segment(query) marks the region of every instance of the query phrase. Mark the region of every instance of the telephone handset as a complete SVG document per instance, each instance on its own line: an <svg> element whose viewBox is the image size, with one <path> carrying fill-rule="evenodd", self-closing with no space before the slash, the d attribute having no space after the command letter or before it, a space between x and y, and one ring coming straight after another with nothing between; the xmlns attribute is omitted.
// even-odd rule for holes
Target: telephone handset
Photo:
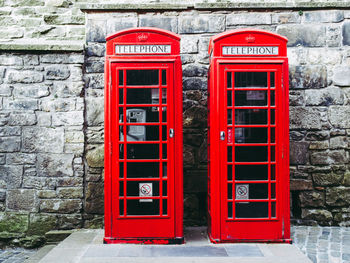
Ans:
<svg viewBox="0 0 350 263"><path fill-rule="evenodd" d="M145 141L146 139L146 129L144 125L137 125L133 126L126 126L127 130L127 141ZM146 121L146 110L142 109L138 109L137 108L133 109L127 109L126 112L126 119L127 123L145 123ZM121 130L120 133L120 141L124 140L123 130ZM120 122L122 122L123 116L122 114L120 118Z"/></svg>

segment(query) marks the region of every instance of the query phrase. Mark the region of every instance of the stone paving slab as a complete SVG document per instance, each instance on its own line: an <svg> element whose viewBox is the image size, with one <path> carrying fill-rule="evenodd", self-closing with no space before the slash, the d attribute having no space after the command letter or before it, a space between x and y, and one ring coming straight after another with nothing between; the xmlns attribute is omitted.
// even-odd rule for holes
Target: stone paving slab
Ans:
<svg viewBox="0 0 350 263"><path fill-rule="evenodd" d="M201 262L205 263L209 262L222 263L248 262L255 263L283 263L295 262L302 263L312 263L296 246L288 244L213 244L209 242L206 233L206 228L188 228L185 236L186 244L182 245L145 245L123 244L102 244L103 236L103 230L81 230L74 233L62 242L38 262L43 263L54 263L58 262L73 263L110 263L114 262L151 263L173 263L184 263L189 262L194 263Z"/></svg>

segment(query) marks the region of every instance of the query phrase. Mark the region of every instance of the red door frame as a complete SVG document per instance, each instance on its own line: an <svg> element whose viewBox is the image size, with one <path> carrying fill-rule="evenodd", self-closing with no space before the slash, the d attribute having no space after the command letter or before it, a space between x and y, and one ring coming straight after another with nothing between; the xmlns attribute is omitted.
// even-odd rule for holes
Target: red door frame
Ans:
<svg viewBox="0 0 350 263"><path fill-rule="evenodd" d="M278 35L259 30L233 30L213 37L210 42L209 52L210 56L210 64L208 86L209 93L208 104L209 112L208 123L209 127L208 136L208 225L209 236L212 242L291 242L290 236L289 193L289 143L288 68L288 62L286 51L286 45L287 39ZM220 131L226 131L225 126L226 115L223 111L226 104L225 93L225 84L223 80L223 69L226 64L228 68L237 69L238 65L242 65L242 69L248 71L250 65L268 68L280 68L280 76L281 90L278 98L280 109L280 123L279 130L276 134L279 138L280 145L279 164L279 193L286 193L278 195L279 199L278 213L279 219L273 220L257 219L231 220L232 226L226 223L225 216L227 212L226 204L223 200L227 191L226 179L227 169L223 169L226 158L227 136L224 141L220 141ZM222 46L270 46L278 46L278 53L271 56L241 55L222 55Z"/></svg>
<svg viewBox="0 0 350 263"><path fill-rule="evenodd" d="M183 228L182 224L183 210L182 145L182 75L181 62L179 54L179 36L169 31L152 28L133 28L135 29L124 30L107 37L105 71L105 234L104 243L183 243ZM170 139L168 135L168 160L172 159L168 164L168 169L172 174L168 174L168 199L172 201L168 205L168 215L158 219L154 216L130 216L122 218L117 215L119 202L116 202L119 185L119 170L115 164L119 162L116 153L120 151L116 145L119 136L118 125L113 125L119 119L116 117L119 92L115 92L118 79L115 69L120 66L127 68L139 68L143 69L148 66L155 68L169 68L168 77L172 76L172 81L168 84L171 91L167 95L167 116L172 120L168 123L167 132L170 128L174 128L174 137ZM166 55L150 54L129 54L115 55L115 44L126 44L130 45L137 44L164 44L171 45L171 53Z"/></svg>

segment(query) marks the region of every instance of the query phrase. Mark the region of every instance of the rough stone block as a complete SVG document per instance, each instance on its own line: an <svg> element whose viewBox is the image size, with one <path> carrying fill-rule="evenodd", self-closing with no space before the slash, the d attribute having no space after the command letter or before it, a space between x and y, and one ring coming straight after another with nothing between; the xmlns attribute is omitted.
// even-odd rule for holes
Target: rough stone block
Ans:
<svg viewBox="0 0 350 263"><path fill-rule="evenodd" d="M330 134L329 131L312 131L307 133L305 139L309 141L320 141L325 140L330 138Z"/></svg>
<svg viewBox="0 0 350 263"><path fill-rule="evenodd" d="M114 33L124 29L133 28L137 27L138 21L137 16L135 15L123 15L125 16L108 17L106 24L106 32L107 36ZM88 31L87 32L89 37L90 32ZM94 30L93 26L91 29ZM88 29L89 31L89 26ZM100 41L95 41L98 42Z"/></svg>
<svg viewBox="0 0 350 263"><path fill-rule="evenodd" d="M4 213L0 213L0 232L8 232L13 233L11 232L18 233L24 233L27 231L29 218L27 213L6 212Z"/></svg>
<svg viewBox="0 0 350 263"><path fill-rule="evenodd" d="M202 78L193 77L189 78L184 78L183 81L183 89L186 90L206 90L207 88L207 83L206 79Z"/></svg>
<svg viewBox="0 0 350 263"><path fill-rule="evenodd" d="M3 108L7 110L37 110L38 108L38 100L34 99L14 99L6 98L5 96L3 103Z"/></svg>
<svg viewBox="0 0 350 263"><path fill-rule="evenodd" d="M104 98L86 98L86 118L88 126L98 126L103 124L104 120Z"/></svg>
<svg viewBox="0 0 350 263"><path fill-rule="evenodd" d="M311 164L316 165L320 165L339 164L343 164L348 162L348 154L344 151L346 150L328 150L330 151L312 152L310 156Z"/></svg>
<svg viewBox="0 0 350 263"><path fill-rule="evenodd" d="M97 74L89 74L85 76L86 81L88 86L88 88L97 89L103 89L104 87L104 75L99 73Z"/></svg>
<svg viewBox="0 0 350 263"><path fill-rule="evenodd" d="M311 180L301 179L291 179L290 184L290 190L293 191L309 190L313 190L313 184Z"/></svg>
<svg viewBox="0 0 350 263"><path fill-rule="evenodd" d="M36 111L37 125L40 126L48 127L51 126L51 113L47 112L42 112Z"/></svg>
<svg viewBox="0 0 350 263"><path fill-rule="evenodd" d="M321 118L321 113L319 109L317 108L294 107L293 107L291 107L290 110L290 128L293 129L321 129L322 125Z"/></svg>
<svg viewBox="0 0 350 263"><path fill-rule="evenodd" d="M3 126L5 127L0 127L0 135L1 137L6 136L20 136L21 134L21 128L19 127L15 127Z"/></svg>
<svg viewBox="0 0 350 263"><path fill-rule="evenodd" d="M143 27L154 27L163 29L176 33L178 32L178 28L177 17L175 16L159 16L151 15L153 16L147 15L140 15L139 20L140 26Z"/></svg>
<svg viewBox="0 0 350 263"><path fill-rule="evenodd" d="M339 86L350 86L350 66L338 66L334 68L333 73L333 81L334 85Z"/></svg>
<svg viewBox="0 0 350 263"><path fill-rule="evenodd" d="M199 106L193 106L185 111L183 116L183 120L184 128L197 128L206 127L207 123L207 109L203 107Z"/></svg>
<svg viewBox="0 0 350 263"><path fill-rule="evenodd" d="M19 152L20 153L8 153L7 156L7 164L15 165L22 164L35 164L36 160L36 155L34 154L23 153Z"/></svg>
<svg viewBox="0 0 350 263"><path fill-rule="evenodd" d="M332 25L327 27L326 36L326 42L328 47L337 47L341 46L342 37L341 36L341 27L337 25Z"/></svg>
<svg viewBox="0 0 350 263"><path fill-rule="evenodd" d="M6 200L6 190L0 190L0 201L3 202Z"/></svg>
<svg viewBox="0 0 350 263"><path fill-rule="evenodd" d="M72 154L38 154L37 160L37 164L36 164L38 176L49 177L55 177L72 176L73 174L73 168L72 163L74 155Z"/></svg>
<svg viewBox="0 0 350 263"><path fill-rule="evenodd" d="M316 191L303 191L301 192L300 192L299 196L301 207L324 207L325 203L325 194L324 192Z"/></svg>
<svg viewBox="0 0 350 263"><path fill-rule="evenodd" d="M8 120L8 125L15 126L28 126L35 125L37 122L36 115L32 113L28 112L22 113L24 112L12 112L9 117Z"/></svg>
<svg viewBox="0 0 350 263"><path fill-rule="evenodd" d="M241 12L243 13L236 13L227 15L226 21L226 25L228 26L245 25L268 25L272 23L272 19L271 14L263 12L259 13L245 13Z"/></svg>
<svg viewBox="0 0 350 263"><path fill-rule="evenodd" d="M87 151L86 158L89 167L104 167L104 145L102 145Z"/></svg>
<svg viewBox="0 0 350 263"><path fill-rule="evenodd" d="M16 137L10 136L12 137L0 137L0 152L16 152L20 150L21 141L20 137Z"/></svg>
<svg viewBox="0 0 350 263"><path fill-rule="evenodd" d="M23 71L9 71L8 76L8 82L12 84L17 83L30 84L35 83L39 83L44 81L44 76L43 74L39 72L34 72L29 70L25 70Z"/></svg>
<svg viewBox="0 0 350 263"><path fill-rule="evenodd" d="M39 61L39 57L38 55L34 55L30 54L32 55L27 55L23 56L24 65L29 66L36 66L40 64Z"/></svg>
<svg viewBox="0 0 350 263"><path fill-rule="evenodd" d="M329 141L314 141L310 143L309 148L311 150L324 150L329 149Z"/></svg>
<svg viewBox="0 0 350 263"><path fill-rule="evenodd" d="M309 151L308 153L309 143L307 142L291 142L290 147L290 163L293 164L304 164L308 163L309 159Z"/></svg>
<svg viewBox="0 0 350 263"><path fill-rule="evenodd" d="M70 143L83 143L84 141L84 135L83 131L66 131L65 134L65 142Z"/></svg>
<svg viewBox="0 0 350 263"><path fill-rule="evenodd" d="M100 127L88 127L88 129L86 131L87 143L103 143L104 141L104 129Z"/></svg>
<svg viewBox="0 0 350 263"><path fill-rule="evenodd" d="M3 97L7 96L11 96L12 92L12 90L11 86L7 85L0 85L0 96L4 96ZM0 77L0 83L2 83L1 78L1 76ZM0 71L0 76L1 74L1 73Z"/></svg>
<svg viewBox="0 0 350 263"><path fill-rule="evenodd" d="M73 230L54 230L47 232L45 235L45 237L48 243L55 244L57 244L65 239L75 231Z"/></svg>
<svg viewBox="0 0 350 263"><path fill-rule="evenodd" d="M85 17L84 16L70 15L44 15L44 20L46 24L51 25L83 25L85 21Z"/></svg>
<svg viewBox="0 0 350 263"><path fill-rule="evenodd" d="M94 43L88 43L88 45L86 47L86 54L88 57L95 56L100 57L104 57L105 55L105 46L104 44Z"/></svg>
<svg viewBox="0 0 350 263"><path fill-rule="evenodd" d="M201 65L190 64L190 65L185 66L183 69L183 76L186 77L206 77L207 75L208 70L205 66Z"/></svg>
<svg viewBox="0 0 350 263"><path fill-rule="evenodd" d="M52 125L57 126L68 126L81 125L85 122L84 121L83 111L72 111L68 112L57 112L52 115Z"/></svg>
<svg viewBox="0 0 350 263"><path fill-rule="evenodd" d="M331 173L314 173L312 176L315 184L321 186L340 185L343 180L343 174Z"/></svg>
<svg viewBox="0 0 350 263"><path fill-rule="evenodd" d="M330 149L347 149L348 147L349 146L347 137L343 136L337 136L335 137L331 137L330 140Z"/></svg>
<svg viewBox="0 0 350 263"><path fill-rule="evenodd" d="M7 55L0 55L0 65L9 66L22 66L23 64L23 59L17 56Z"/></svg>
<svg viewBox="0 0 350 263"><path fill-rule="evenodd" d="M287 12L285 13L273 13L272 16L272 23L275 24L280 24L295 23L299 23L301 19L300 16L297 12Z"/></svg>
<svg viewBox="0 0 350 263"><path fill-rule="evenodd" d="M22 38L24 35L24 29L19 27L13 27L5 29L1 28L0 31L0 39L6 39L10 40L11 39Z"/></svg>
<svg viewBox="0 0 350 263"><path fill-rule="evenodd" d="M55 53L57 54L44 54L40 56L40 61L41 63L58 64L83 64L84 62L84 55L79 53L59 54Z"/></svg>
<svg viewBox="0 0 350 263"><path fill-rule="evenodd" d="M43 99L41 102L41 110L48 112L63 112L74 111L76 107L76 99L74 98L60 98L56 99L48 98L47 99Z"/></svg>
<svg viewBox="0 0 350 263"><path fill-rule="evenodd" d="M86 73L103 73L104 71L104 61L93 59L95 60L90 59L86 62L85 67Z"/></svg>
<svg viewBox="0 0 350 263"><path fill-rule="evenodd" d="M81 93L84 87L84 83L82 82L55 82L52 89L52 95L55 97L61 98L78 97Z"/></svg>
<svg viewBox="0 0 350 263"><path fill-rule="evenodd" d="M22 211L37 212L38 210L38 204L36 196L36 191L31 189L21 189L19 190L8 190L7 195L7 207L12 210L18 211Z"/></svg>
<svg viewBox="0 0 350 263"><path fill-rule="evenodd" d="M49 214L31 214L29 218L29 225L27 235L43 235L47 232L51 230L56 228L57 224L57 216Z"/></svg>
<svg viewBox="0 0 350 263"><path fill-rule="evenodd" d="M67 187L65 188L58 188L57 192L60 199L76 199L83 198L83 187Z"/></svg>
<svg viewBox="0 0 350 263"><path fill-rule="evenodd" d="M59 153L63 152L64 140L64 132L63 128L55 128L33 127L23 127L23 137L22 146L24 151L29 152L42 152L55 153Z"/></svg>
<svg viewBox="0 0 350 263"><path fill-rule="evenodd" d="M89 42L105 42L106 32L107 25L106 20L89 19L88 17L86 28L86 41Z"/></svg>
<svg viewBox="0 0 350 263"><path fill-rule="evenodd" d="M344 21L344 14L342 10L327 10L323 11L315 11L305 12L304 15L304 22L307 23L337 23L342 21L343 19Z"/></svg>
<svg viewBox="0 0 350 263"><path fill-rule="evenodd" d="M343 40L343 45L345 45L349 46L350 44L350 21L345 21L343 24L342 30Z"/></svg>
<svg viewBox="0 0 350 263"><path fill-rule="evenodd" d="M49 91L48 86L42 85L34 85L26 86L20 85L22 86L15 86L13 90L13 94L15 97L22 98L28 98L26 97L35 98L41 98L49 95L50 94Z"/></svg>
<svg viewBox="0 0 350 263"><path fill-rule="evenodd" d="M350 128L350 119L348 118L344 118L344 116L350 116L350 106L330 106L328 112L329 122L336 128Z"/></svg>
<svg viewBox="0 0 350 263"><path fill-rule="evenodd" d="M86 195L85 212L95 214L103 214L104 212L104 187L103 183L96 183L90 182L87 184L86 191Z"/></svg>
<svg viewBox="0 0 350 263"><path fill-rule="evenodd" d="M314 220L323 225L330 225L333 218L331 212L323 209L302 209L302 213L301 215L302 219L309 220Z"/></svg>
<svg viewBox="0 0 350 263"><path fill-rule="evenodd" d="M179 33L186 34L200 33L215 32L221 32L225 30L225 16L223 15L190 15L186 14L184 15L180 15L179 18Z"/></svg>
<svg viewBox="0 0 350 263"><path fill-rule="evenodd" d="M334 206L345 206L350 204L350 189L349 187L345 187L342 186L338 187L333 187L327 188L326 193L326 201L327 205Z"/></svg>
<svg viewBox="0 0 350 263"><path fill-rule="evenodd" d="M68 200L54 199L47 199L45 200L41 200L40 203L40 212L51 213L64 213L68 214L80 212L80 211L82 207L82 202L81 200L73 199Z"/></svg>
<svg viewBox="0 0 350 263"><path fill-rule="evenodd" d="M51 65L53 66L49 66L45 67L46 75L46 79L49 80L65 80L69 78L71 73L68 67L69 66L63 65Z"/></svg>
<svg viewBox="0 0 350 263"><path fill-rule="evenodd" d="M182 36L181 41L180 49L180 53L187 53L189 54L198 53L198 41L199 41L198 37L194 36Z"/></svg>
<svg viewBox="0 0 350 263"><path fill-rule="evenodd" d="M316 89L323 88L327 86L327 68L324 66L314 65L316 66L290 66L289 77L290 88L293 89Z"/></svg>
<svg viewBox="0 0 350 263"><path fill-rule="evenodd" d="M303 106L305 103L305 92L303 91L290 90L289 95L289 105L292 106Z"/></svg>
<svg viewBox="0 0 350 263"><path fill-rule="evenodd" d="M326 42L326 26L317 24L298 24L294 25L282 25L277 27L277 33L284 36L288 38L288 42L287 45L290 47L301 45L307 47L320 47L325 46Z"/></svg>
<svg viewBox="0 0 350 263"><path fill-rule="evenodd" d="M37 194L38 198L43 199L55 199L57 196L57 194L55 190L39 190Z"/></svg>
<svg viewBox="0 0 350 263"><path fill-rule="evenodd" d="M82 228L83 220L81 215L66 215L62 214L64 215L58 215L58 229L62 230L73 229Z"/></svg>
<svg viewBox="0 0 350 263"><path fill-rule="evenodd" d="M5 166L0 166L0 179L5 181L7 186L7 189L16 189L20 187L22 180L23 171L23 167L19 165L13 166L15 165L3 165Z"/></svg>
<svg viewBox="0 0 350 263"><path fill-rule="evenodd" d="M321 106L338 105L342 105L344 102L344 96L343 92L340 88L334 87L328 87L328 88L317 90L307 90L305 91L305 95L306 105L309 106Z"/></svg>

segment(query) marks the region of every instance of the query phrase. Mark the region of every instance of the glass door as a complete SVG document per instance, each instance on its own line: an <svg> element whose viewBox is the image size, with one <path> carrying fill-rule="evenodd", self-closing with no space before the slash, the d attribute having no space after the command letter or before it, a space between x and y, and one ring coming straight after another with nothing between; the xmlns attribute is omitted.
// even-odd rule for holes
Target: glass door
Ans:
<svg viewBox="0 0 350 263"><path fill-rule="evenodd" d="M132 238L139 237L172 237L174 230L168 230L173 227L174 213L174 200L173 147L172 133L174 118L172 101L173 85L173 65L165 63L115 63L112 71L113 95L114 100L111 104L113 109L112 134L113 147L112 154L112 170L113 220L116 225L113 229L118 237Z"/></svg>
<svg viewBox="0 0 350 263"><path fill-rule="evenodd" d="M220 124L221 138L220 144L221 158L221 186L223 190L221 200L222 235L222 239L273 239L281 232L281 224L279 220L279 184L280 176L279 169L280 147L282 140L277 136L279 128L280 116L279 111L280 103L279 98L281 91L281 65L251 65L245 64L243 65L221 65L220 70L221 85L220 106L221 116L225 116Z"/></svg>

